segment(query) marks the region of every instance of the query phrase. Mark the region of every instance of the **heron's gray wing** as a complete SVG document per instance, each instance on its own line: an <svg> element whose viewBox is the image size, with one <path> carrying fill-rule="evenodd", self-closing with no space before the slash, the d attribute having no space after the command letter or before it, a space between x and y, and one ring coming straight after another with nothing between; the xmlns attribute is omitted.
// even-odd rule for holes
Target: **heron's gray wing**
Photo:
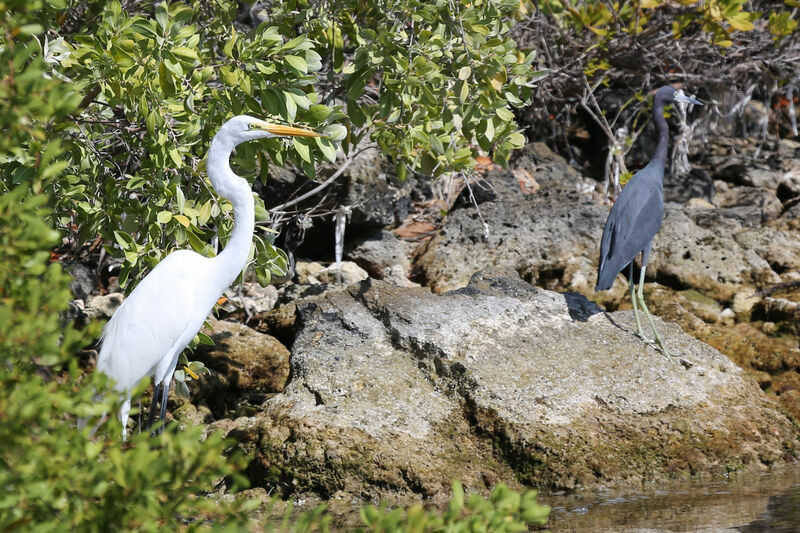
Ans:
<svg viewBox="0 0 800 533"><path fill-rule="evenodd" d="M636 256L653 238L660 227L663 217L663 197L660 180L635 179L640 176L634 176L630 183L625 187L615 203L608 217L601 241L601 251L598 272L598 290L609 287L620 270L633 260Z"/></svg>

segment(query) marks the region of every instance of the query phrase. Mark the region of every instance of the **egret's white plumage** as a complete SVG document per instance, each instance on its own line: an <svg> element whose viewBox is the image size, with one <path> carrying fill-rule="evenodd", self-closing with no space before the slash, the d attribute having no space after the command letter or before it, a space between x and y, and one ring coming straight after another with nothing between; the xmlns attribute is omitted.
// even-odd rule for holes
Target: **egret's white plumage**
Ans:
<svg viewBox="0 0 800 533"><path fill-rule="evenodd" d="M207 166L209 178L216 191L232 202L234 215L234 225L230 240L218 257L208 258L188 250L172 252L148 274L125 300L104 328L97 369L113 379L117 390L126 395L119 414L125 438L131 399L131 391L144 377L154 377L155 391L151 422L160 386L161 390L161 420L165 416L167 392L181 352L189 343L200 328L223 291L232 283L245 266L251 245L254 226L254 198L248 182L233 173L229 165L229 157L236 145L254 139L276 136L319 136L315 132L299 128L270 124L255 118L243 115L228 120L215 135L209 150Z"/></svg>

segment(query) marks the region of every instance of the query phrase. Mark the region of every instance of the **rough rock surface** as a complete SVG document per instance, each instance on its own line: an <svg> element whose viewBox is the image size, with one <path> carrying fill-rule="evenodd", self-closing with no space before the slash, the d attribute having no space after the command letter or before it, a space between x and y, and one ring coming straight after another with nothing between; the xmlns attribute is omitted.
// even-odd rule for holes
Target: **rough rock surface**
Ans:
<svg viewBox="0 0 800 533"><path fill-rule="evenodd" d="M475 271L492 266L516 270L526 280L536 285L547 287L552 283L564 281L566 286L574 290L587 289L594 279L589 279L596 265L596 251L608 209L592 199L586 182L561 157L554 154L541 143L532 143L516 161L515 168L526 168L542 186L536 194L524 194L512 172L494 171L486 178L494 194L479 206L483 218L489 226L488 239L484 239L484 225L472 206L457 209L449 214L446 225L433 238L417 260L416 267L428 286L437 293L465 286Z"/></svg>
<svg viewBox="0 0 800 533"><path fill-rule="evenodd" d="M476 273L468 287L440 295L418 288L401 288L373 279L298 305L299 327L293 347L291 379L283 393L268 399L256 416L218 422L251 458L248 474L255 485L290 493L314 492L325 497L342 490L360 497L378 499L396 494L433 496L444 491L450 478L461 478L469 488L500 481L566 488L678 477L762 467L790 456L799 445L791 423L736 365L714 349L686 335L675 325L658 322L670 346L682 354L681 360L669 359L631 334L632 316L628 311L608 315L576 293L561 294L532 287L513 274Z"/></svg>
<svg viewBox="0 0 800 533"><path fill-rule="evenodd" d="M405 245L390 232L385 230L379 230L364 235L347 244L345 256L367 271L373 277L381 279L385 269L399 264L406 272L410 269Z"/></svg>
<svg viewBox="0 0 800 533"><path fill-rule="evenodd" d="M596 264L601 234L609 208L582 191L579 181L560 156L538 149L526 153L513 164L530 166L538 158L545 158L552 163L537 163L541 168L562 168L562 174L546 173L542 188L537 194L525 196L514 185L513 172L499 172L489 175L497 196L479 206L484 219L489 225L489 238L484 240L484 226L472 207L457 208L448 217L446 225L435 235L417 261L420 276L436 293L465 286L473 272L493 265L512 268L527 280L538 286L574 290L591 295L596 279ZM788 213L765 226L761 220L773 219L780 211L780 204L773 194L759 189L739 187L726 192L733 205L726 207L694 207L672 203L666 204L664 222L656 238L647 271L647 279L680 290L693 288L720 302L727 303L743 289L782 281L781 275L800 267L800 240L796 229L791 228ZM620 275L611 292L598 294L597 300L603 302L624 298L626 283ZM768 197L778 203L736 203L749 194L757 200Z"/></svg>
<svg viewBox="0 0 800 533"><path fill-rule="evenodd" d="M249 314L263 313L272 309L275 305L278 299L278 289L272 285L264 287L257 283L253 282L246 282L242 284L237 284L229 288L225 291L224 295L228 300L224 306L225 310L230 313L242 310Z"/></svg>
<svg viewBox="0 0 800 533"><path fill-rule="evenodd" d="M192 390L194 399L205 404L218 416L224 415L237 404L244 403L257 406L270 395L282 391L289 377L289 350L272 336L258 332L240 323L218 320L212 317L208 320L210 327L202 331L211 337L216 345L212 347L200 345L192 358L201 361L211 370L211 374L200 379Z"/></svg>

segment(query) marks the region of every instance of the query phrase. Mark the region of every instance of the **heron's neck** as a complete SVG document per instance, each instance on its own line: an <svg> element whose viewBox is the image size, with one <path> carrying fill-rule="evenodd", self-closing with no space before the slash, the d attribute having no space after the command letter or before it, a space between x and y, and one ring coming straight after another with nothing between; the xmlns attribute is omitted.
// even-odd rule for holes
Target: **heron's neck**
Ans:
<svg viewBox="0 0 800 533"><path fill-rule="evenodd" d="M664 117L664 103L658 99L654 104L653 111L654 116L653 117L658 135L657 147L654 155L651 161L659 160L661 165L664 166L666 161L669 142L669 128L665 118Z"/></svg>
<svg viewBox="0 0 800 533"><path fill-rule="evenodd" d="M234 174L229 165L229 159L235 145L214 139L211 144L208 157L207 166L209 178L216 191L231 202L233 206L234 222L232 234L225 247L214 260L220 272L219 280L222 285L220 292L227 288L235 279L243 269L247 261L252 242L254 227L254 198L250 187L246 181Z"/></svg>

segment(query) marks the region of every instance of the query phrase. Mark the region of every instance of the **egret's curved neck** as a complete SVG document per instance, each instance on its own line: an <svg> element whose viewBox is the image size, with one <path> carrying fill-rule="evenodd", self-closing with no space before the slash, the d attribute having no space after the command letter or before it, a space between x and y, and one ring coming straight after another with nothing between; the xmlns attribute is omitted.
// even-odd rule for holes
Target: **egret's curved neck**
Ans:
<svg viewBox="0 0 800 533"><path fill-rule="evenodd" d="M661 165L664 166L666 161L669 142L669 128L665 118L664 117L664 103L661 99L656 99L653 108L653 117L658 135L658 140L656 150L652 160L659 160Z"/></svg>
<svg viewBox="0 0 800 533"><path fill-rule="evenodd" d="M213 186L218 193L229 200L233 204L234 222L232 234L224 249L214 260L219 271L220 292L226 289L235 279L245 266L252 243L254 227L254 198L250 187L246 180L237 176L230 168L229 163L230 154L236 146L232 142L215 137L212 141L209 151L207 166L208 175Z"/></svg>

